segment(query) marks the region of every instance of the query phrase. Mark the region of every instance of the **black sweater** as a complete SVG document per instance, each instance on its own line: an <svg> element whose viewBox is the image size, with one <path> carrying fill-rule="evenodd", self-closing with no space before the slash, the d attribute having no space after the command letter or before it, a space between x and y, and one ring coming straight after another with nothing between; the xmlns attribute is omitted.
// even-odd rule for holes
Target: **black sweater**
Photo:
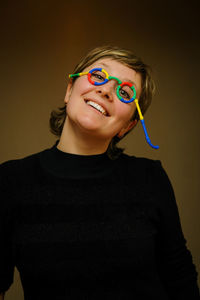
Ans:
<svg viewBox="0 0 200 300"><path fill-rule="evenodd" d="M6 291L12 283L14 265L19 270L24 291L25 300L110 300L157 299L161 300L174 299L189 300L200 299L197 283L197 274L183 236L176 203L171 185L168 178L159 161L133 157L123 154L117 159L113 161L105 154L89 156L83 156L64 153L55 147L22 159L5 162L0 167L0 291Z"/></svg>

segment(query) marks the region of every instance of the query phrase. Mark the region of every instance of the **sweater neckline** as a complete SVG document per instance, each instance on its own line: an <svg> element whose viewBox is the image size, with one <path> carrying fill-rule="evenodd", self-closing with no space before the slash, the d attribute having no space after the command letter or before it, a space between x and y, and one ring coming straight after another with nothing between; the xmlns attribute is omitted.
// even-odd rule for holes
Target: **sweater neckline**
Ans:
<svg viewBox="0 0 200 300"><path fill-rule="evenodd" d="M53 147L43 152L40 159L42 165L45 170L58 177L67 178L79 179L90 178L96 178L103 177L110 174L112 172L115 165L115 161L111 160L108 156L106 152L101 154L89 155L83 155L68 153L64 152L57 148L58 140Z"/></svg>

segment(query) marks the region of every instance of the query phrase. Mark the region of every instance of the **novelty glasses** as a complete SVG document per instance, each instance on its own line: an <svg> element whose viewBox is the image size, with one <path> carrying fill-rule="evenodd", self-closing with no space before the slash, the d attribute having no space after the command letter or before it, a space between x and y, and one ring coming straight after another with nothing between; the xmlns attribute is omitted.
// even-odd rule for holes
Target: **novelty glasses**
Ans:
<svg viewBox="0 0 200 300"><path fill-rule="evenodd" d="M85 72L78 73L69 75L69 78L78 77L83 75L87 75L88 79L88 81L92 84L96 86L99 86L105 84L110 80L116 80L118 84L116 91L117 96L119 100L125 103L130 103L134 101L135 101L136 107L142 124L146 139L147 143L153 148L158 150L159 146L154 146L151 142L147 132L144 120L138 101L138 99L136 99L136 92L135 88L133 84L129 82L123 82L119 79L117 77L111 76L107 73L107 71L102 68L93 68L92 70Z"/></svg>

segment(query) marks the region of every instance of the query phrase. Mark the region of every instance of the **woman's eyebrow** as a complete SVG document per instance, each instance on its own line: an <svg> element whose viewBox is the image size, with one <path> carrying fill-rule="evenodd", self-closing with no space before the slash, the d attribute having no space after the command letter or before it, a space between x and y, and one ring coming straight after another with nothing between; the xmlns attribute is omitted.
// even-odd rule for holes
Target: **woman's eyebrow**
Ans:
<svg viewBox="0 0 200 300"><path fill-rule="evenodd" d="M122 81L121 79L122 82L128 82L132 83L135 87L137 87L136 83L133 81L129 79L126 79L126 78ZM102 62L103 63L99 63L104 66L106 67L104 68L109 68L109 67L106 63Z"/></svg>
<svg viewBox="0 0 200 300"><path fill-rule="evenodd" d="M110 67L105 63L101 62L102 65L106 67Z"/></svg>
<svg viewBox="0 0 200 300"><path fill-rule="evenodd" d="M129 82L133 84L135 87L136 85L136 83L129 79L124 79L123 82Z"/></svg>

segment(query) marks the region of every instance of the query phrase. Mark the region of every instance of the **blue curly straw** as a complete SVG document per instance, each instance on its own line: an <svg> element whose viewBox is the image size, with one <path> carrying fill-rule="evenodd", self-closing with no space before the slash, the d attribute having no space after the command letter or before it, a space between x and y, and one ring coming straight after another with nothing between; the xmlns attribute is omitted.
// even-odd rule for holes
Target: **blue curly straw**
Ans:
<svg viewBox="0 0 200 300"><path fill-rule="evenodd" d="M153 148L155 149L159 149L159 147L157 144L156 146L152 144L148 135L145 124L144 119L142 114L138 103L138 99L133 100L135 101L136 107L138 111L140 119L140 120L142 124L146 139L147 143Z"/></svg>

